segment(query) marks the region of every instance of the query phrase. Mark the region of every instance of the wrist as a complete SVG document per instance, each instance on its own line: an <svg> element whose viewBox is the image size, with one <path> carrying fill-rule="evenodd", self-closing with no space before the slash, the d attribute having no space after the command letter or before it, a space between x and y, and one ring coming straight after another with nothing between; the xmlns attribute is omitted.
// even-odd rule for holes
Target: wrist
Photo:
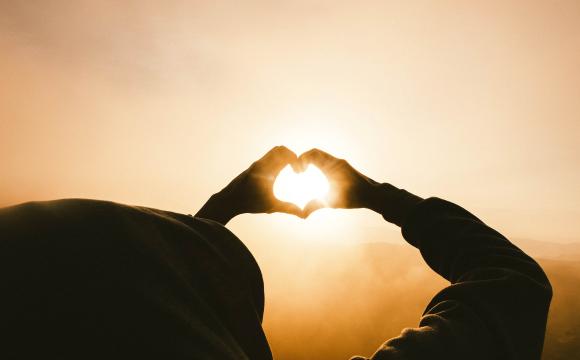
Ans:
<svg viewBox="0 0 580 360"><path fill-rule="evenodd" d="M380 183L374 182L367 187L365 199L366 206L365 207L369 209L378 213L382 213L382 209L384 208L385 204L388 200L390 194L398 189L390 184L384 183Z"/></svg>
<svg viewBox="0 0 580 360"><path fill-rule="evenodd" d="M371 186L369 193L368 208L382 215L384 219L401 227L409 213L417 204L423 200L422 198L390 184L386 183L378 183Z"/></svg>
<svg viewBox="0 0 580 360"><path fill-rule="evenodd" d="M200 217L208 219L213 220L222 224L222 225L226 225L230 220L239 214L232 205L236 203L230 200L229 196L222 191L211 196L208 200L198 212L195 217Z"/></svg>

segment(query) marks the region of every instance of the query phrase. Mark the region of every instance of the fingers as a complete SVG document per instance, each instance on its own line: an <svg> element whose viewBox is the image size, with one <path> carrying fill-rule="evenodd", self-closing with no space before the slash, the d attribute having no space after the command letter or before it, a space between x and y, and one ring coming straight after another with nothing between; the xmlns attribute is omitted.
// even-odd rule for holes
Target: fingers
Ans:
<svg viewBox="0 0 580 360"><path fill-rule="evenodd" d="M296 205L292 203L287 202L277 201L273 209L273 212L278 212L285 213L297 216L302 218L306 218L303 215L303 210Z"/></svg>
<svg viewBox="0 0 580 360"><path fill-rule="evenodd" d="M305 170L309 164L313 164L322 170L328 170L344 160L339 159L319 149L314 148L302 154L298 157L293 151L284 146L276 146L266 153L257 163L267 165L270 170L277 172L283 169L289 163L296 172L301 172Z"/></svg>
<svg viewBox="0 0 580 360"><path fill-rule="evenodd" d="M276 146L263 156L258 162L264 165L270 170L275 173L281 171L286 165L290 164L296 171L299 169L298 162L298 158L296 154L284 146Z"/></svg>
<svg viewBox="0 0 580 360"><path fill-rule="evenodd" d="M317 149L312 149L300 155L298 161L301 167L305 169L311 162L313 164L322 170L327 170L336 164L340 160L325 152L321 150Z"/></svg>
<svg viewBox="0 0 580 360"><path fill-rule="evenodd" d="M306 218L310 216L310 214L319 209L327 207L325 203L321 200L317 199L313 200L312 200L308 203L306 205L302 211L302 217L306 219Z"/></svg>

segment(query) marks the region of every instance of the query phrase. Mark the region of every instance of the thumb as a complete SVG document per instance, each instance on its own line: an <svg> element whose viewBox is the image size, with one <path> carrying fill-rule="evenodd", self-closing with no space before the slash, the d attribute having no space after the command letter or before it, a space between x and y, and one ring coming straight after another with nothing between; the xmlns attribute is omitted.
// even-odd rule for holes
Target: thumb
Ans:
<svg viewBox="0 0 580 360"><path fill-rule="evenodd" d="M315 199L306 204L303 211L303 217L306 218L313 212L319 209L326 207L326 204L322 201L318 199Z"/></svg>
<svg viewBox="0 0 580 360"><path fill-rule="evenodd" d="M273 212L278 212L285 213L297 216L303 218L303 210L296 205L292 203L289 202L277 201L273 209L272 208Z"/></svg>

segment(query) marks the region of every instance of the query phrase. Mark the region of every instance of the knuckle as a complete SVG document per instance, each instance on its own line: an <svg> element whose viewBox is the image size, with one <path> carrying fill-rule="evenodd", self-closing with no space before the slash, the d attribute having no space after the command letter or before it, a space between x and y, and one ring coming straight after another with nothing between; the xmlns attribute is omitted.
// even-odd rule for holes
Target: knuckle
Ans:
<svg viewBox="0 0 580 360"><path fill-rule="evenodd" d="M275 147L272 152L275 156L280 157L287 157L291 152L288 148L282 145Z"/></svg>
<svg viewBox="0 0 580 360"><path fill-rule="evenodd" d="M262 164L262 162L260 161L256 161L252 163L249 168L249 172L253 172L259 170L261 168Z"/></svg>

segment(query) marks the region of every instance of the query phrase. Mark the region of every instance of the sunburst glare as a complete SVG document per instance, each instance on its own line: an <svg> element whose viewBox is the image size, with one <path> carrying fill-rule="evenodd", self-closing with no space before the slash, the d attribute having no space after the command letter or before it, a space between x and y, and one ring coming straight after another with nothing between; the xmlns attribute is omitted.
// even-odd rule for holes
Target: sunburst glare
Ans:
<svg viewBox="0 0 580 360"><path fill-rule="evenodd" d="M301 173L296 173L289 164L279 174L275 181L273 189L275 195L279 200L293 203L302 208L310 201L316 199L324 200L328 193L329 189L329 181L319 168L311 164L309 164L305 171Z"/></svg>

